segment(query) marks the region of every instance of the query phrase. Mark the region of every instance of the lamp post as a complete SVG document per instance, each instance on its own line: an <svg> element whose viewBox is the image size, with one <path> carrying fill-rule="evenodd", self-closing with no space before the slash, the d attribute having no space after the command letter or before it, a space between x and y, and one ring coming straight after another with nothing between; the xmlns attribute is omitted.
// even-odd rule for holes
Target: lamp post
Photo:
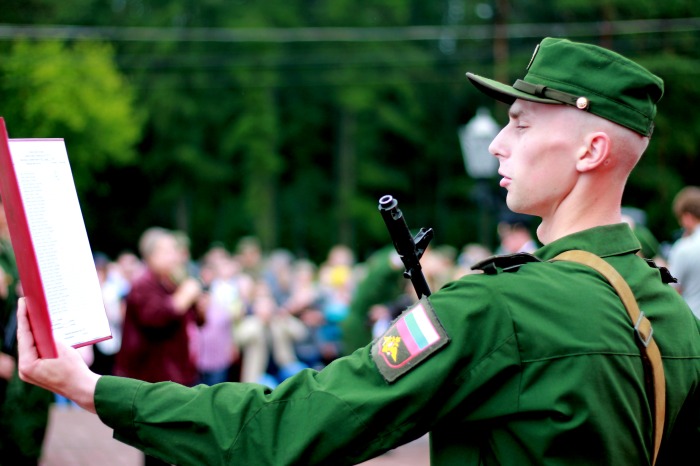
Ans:
<svg viewBox="0 0 700 466"><path fill-rule="evenodd" d="M458 129L458 134L465 166L467 172L476 182L473 194L479 213L479 231L478 240L483 245L491 248L492 227L490 219L494 201L491 191L489 180L496 175L498 168L498 160L488 152L488 147L501 129L485 107L480 107L473 118L469 122Z"/></svg>

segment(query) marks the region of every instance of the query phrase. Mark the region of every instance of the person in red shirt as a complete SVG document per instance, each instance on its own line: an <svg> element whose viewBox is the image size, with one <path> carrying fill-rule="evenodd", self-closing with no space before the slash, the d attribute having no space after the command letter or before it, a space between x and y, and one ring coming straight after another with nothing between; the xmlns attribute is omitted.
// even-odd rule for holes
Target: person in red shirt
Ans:
<svg viewBox="0 0 700 466"><path fill-rule="evenodd" d="M115 359L114 374L152 382L171 381L190 386L196 384L198 375L194 356L191 352L190 334L194 326L203 323L205 307L203 290L197 279L187 275L180 244L173 232L160 228L150 228L140 238L139 248L147 269L133 282L130 292L126 298L126 307L121 348ZM145 465L165 464L147 456Z"/></svg>
<svg viewBox="0 0 700 466"><path fill-rule="evenodd" d="M189 328L201 320L201 306L197 305L203 295L202 288L197 279L183 275L185 267L176 237L170 231L160 228L151 228L142 235L139 246L146 268L143 274L135 280L127 296L122 345L115 362L115 374L152 382L171 380L184 385L193 385L197 379L197 371L190 351Z"/></svg>

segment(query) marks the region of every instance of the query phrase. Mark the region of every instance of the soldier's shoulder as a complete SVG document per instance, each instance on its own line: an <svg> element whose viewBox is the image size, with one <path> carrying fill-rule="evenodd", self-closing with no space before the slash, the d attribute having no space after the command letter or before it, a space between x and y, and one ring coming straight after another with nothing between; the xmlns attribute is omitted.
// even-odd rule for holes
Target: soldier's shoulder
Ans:
<svg viewBox="0 0 700 466"><path fill-rule="evenodd" d="M491 302L497 297L504 298L512 292L517 293L536 290L541 284L545 284L551 280L553 272L548 271L549 267L539 267L548 263L528 253L516 253L516 254L492 256L475 264L471 267L473 272L460 277L444 286L440 291L442 295L446 294L450 296L461 297L467 296L471 299Z"/></svg>

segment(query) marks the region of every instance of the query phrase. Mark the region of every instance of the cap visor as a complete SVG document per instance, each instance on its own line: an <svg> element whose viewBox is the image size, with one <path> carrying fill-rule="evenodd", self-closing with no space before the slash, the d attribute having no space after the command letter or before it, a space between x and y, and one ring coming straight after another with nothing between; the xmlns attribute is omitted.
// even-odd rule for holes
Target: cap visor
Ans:
<svg viewBox="0 0 700 466"><path fill-rule="evenodd" d="M475 87L485 94L495 99L510 105L517 99L521 99L538 103L553 104L561 104L561 102L555 100L544 98L534 96L518 90L509 85L504 84L494 80L476 75L469 72L465 74Z"/></svg>

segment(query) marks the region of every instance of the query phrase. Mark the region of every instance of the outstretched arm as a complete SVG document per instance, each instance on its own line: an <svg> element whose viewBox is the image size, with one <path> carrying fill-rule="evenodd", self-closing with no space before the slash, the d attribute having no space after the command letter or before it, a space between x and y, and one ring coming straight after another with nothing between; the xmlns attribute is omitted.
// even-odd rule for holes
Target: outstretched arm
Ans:
<svg viewBox="0 0 700 466"><path fill-rule="evenodd" d="M18 304L18 351L19 355L18 368L21 379L25 381L41 387L75 401L81 407L95 414L94 394L97 381L100 376L90 371L77 350L57 342L58 357L53 359L40 359L28 319L25 299L21 298Z"/></svg>

